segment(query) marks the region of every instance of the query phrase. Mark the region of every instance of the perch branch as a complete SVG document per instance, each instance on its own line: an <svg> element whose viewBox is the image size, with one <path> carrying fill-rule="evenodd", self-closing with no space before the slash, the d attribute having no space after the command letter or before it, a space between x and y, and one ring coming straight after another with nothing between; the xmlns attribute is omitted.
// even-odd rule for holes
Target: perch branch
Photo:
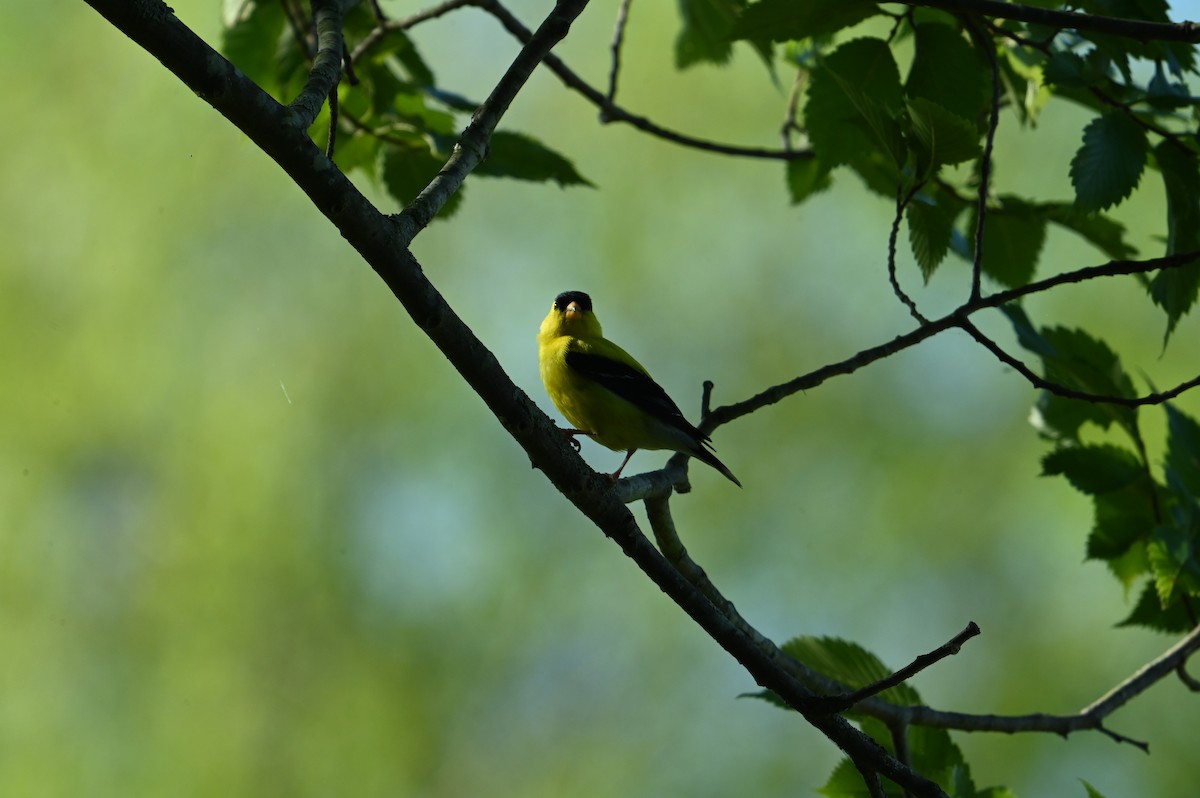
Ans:
<svg viewBox="0 0 1200 798"><path fill-rule="evenodd" d="M1144 41L1151 40L1200 43L1200 26L1193 22L1168 23L1119 18L1051 9L993 0L906 0L906 4L940 9L957 14L975 14L1036 24L1054 28L1088 31Z"/></svg>
<svg viewBox="0 0 1200 798"><path fill-rule="evenodd" d="M936 784L904 766L842 717L811 712L813 693L768 656L674 568L646 538L608 480L592 471L566 442L551 420L512 382L495 357L439 294L407 247L393 218L379 212L315 146L303 130L288 122L293 116L183 25L159 0L86 0L99 14L158 60L194 92L220 112L276 162L378 274L418 326L428 336L555 487L624 552L665 593L717 643L741 663L761 686L773 692L855 760L916 796L946 796Z"/></svg>

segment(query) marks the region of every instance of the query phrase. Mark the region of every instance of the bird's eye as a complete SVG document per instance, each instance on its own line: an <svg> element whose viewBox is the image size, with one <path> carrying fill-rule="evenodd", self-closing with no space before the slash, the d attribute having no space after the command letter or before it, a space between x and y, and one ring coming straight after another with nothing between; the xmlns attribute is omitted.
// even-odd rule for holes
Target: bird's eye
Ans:
<svg viewBox="0 0 1200 798"><path fill-rule="evenodd" d="M588 294L578 291L568 291L560 294L556 297L554 304L555 309L561 311L565 311L572 302L576 303L579 309L589 313L592 309L592 303Z"/></svg>

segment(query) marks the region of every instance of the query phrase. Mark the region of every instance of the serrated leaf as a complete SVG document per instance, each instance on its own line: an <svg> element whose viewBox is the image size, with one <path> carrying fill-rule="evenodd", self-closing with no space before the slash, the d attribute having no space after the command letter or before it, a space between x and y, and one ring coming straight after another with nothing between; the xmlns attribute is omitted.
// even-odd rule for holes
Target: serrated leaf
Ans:
<svg viewBox="0 0 1200 798"><path fill-rule="evenodd" d="M870 798L870 793L863 780L861 773L848 758L844 758L837 765L824 785L815 791L819 794L831 798Z"/></svg>
<svg viewBox="0 0 1200 798"><path fill-rule="evenodd" d="M941 166L957 164L977 157L982 149L979 132L973 123L925 98L917 98L908 101L906 105L911 123L913 149L918 154L917 161L919 178L922 182Z"/></svg>
<svg viewBox="0 0 1200 798"><path fill-rule="evenodd" d="M945 208L935 199L918 192L906 209L906 215L911 249L926 282L928 281L949 250L954 222L957 212L952 212Z"/></svg>
<svg viewBox="0 0 1200 798"><path fill-rule="evenodd" d="M222 32L221 53L249 78L269 93L276 94L279 89L276 70L276 53L279 40L285 29L286 21L282 5L277 2L260 2L256 0L246 0L232 13L226 15L226 26Z"/></svg>
<svg viewBox="0 0 1200 798"><path fill-rule="evenodd" d="M800 4L793 0L761 0L746 7L733 27L733 39L754 39L778 42L827 35L857 24L878 13L878 4L872 0L808 0Z"/></svg>
<svg viewBox="0 0 1200 798"><path fill-rule="evenodd" d="M810 157L806 158L793 158L786 163L786 177L790 200L793 205L799 204L814 194L824 191L831 185L830 170L819 157Z"/></svg>
<svg viewBox="0 0 1200 798"><path fill-rule="evenodd" d="M1093 64L1074 51L1055 51L1046 62L1043 69L1043 78L1047 84L1059 87L1080 88L1085 88L1103 79L1104 75L1096 70Z"/></svg>
<svg viewBox="0 0 1200 798"><path fill-rule="evenodd" d="M391 143L381 149L377 163L378 178L390 195L403 206L410 204L416 197L433 179L444 165L445 159L434 155L422 138L414 135L411 139L411 146L402 146ZM449 199L435 218L446 219L453 215L461 205L463 194L462 186Z"/></svg>
<svg viewBox="0 0 1200 798"><path fill-rule="evenodd" d="M1088 559L1109 561L1125 556L1137 541L1147 539L1156 525L1155 510L1149 494L1143 487L1149 480L1145 480L1142 484L1096 496L1094 502L1094 525L1087 542L1086 555ZM1129 575L1144 573L1144 565L1129 563L1137 567L1123 575L1117 575L1127 581Z"/></svg>
<svg viewBox="0 0 1200 798"><path fill-rule="evenodd" d="M704 62L723 64L728 61L732 51L731 31L744 3L737 0L679 0L678 4L681 17L682 26L675 43L675 64L680 69Z"/></svg>
<svg viewBox="0 0 1200 798"><path fill-rule="evenodd" d="M998 206L989 208L987 214L982 265L983 272L1006 287L1017 287L1028 284L1033 278L1046 234L1046 220L1035 208L1016 198L1004 197ZM968 226L965 232L973 254L975 229L978 211L977 206L972 206Z"/></svg>
<svg viewBox="0 0 1200 798"><path fill-rule="evenodd" d="M372 60L381 60L389 56L394 57L407 74L410 80L420 86L433 86L437 82L434 74L422 57L411 39L403 30L390 27L381 43L370 52Z"/></svg>
<svg viewBox="0 0 1200 798"><path fill-rule="evenodd" d="M1190 151L1186 151L1165 140L1154 151L1166 190L1168 226L1167 255L1200 250L1200 162ZM1168 340L1180 320L1194 305L1200 292L1200 263L1160 271L1150 282L1148 290L1152 300L1166 311L1168 321L1163 343Z"/></svg>
<svg viewBox="0 0 1200 798"><path fill-rule="evenodd" d="M1018 305L1009 304L1001 308L1012 324L1021 345L1041 356L1045 379L1068 388L1093 394L1127 397L1135 396L1133 382L1124 371L1117 356L1105 343L1083 331L1058 327L1035 330L1027 315ZM1116 421L1134 440L1138 437L1136 408L1042 395L1037 406L1039 420L1063 438L1076 438L1080 425L1089 420L1104 429Z"/></svg>
<svg viewBox="0 0 1200 798"><path fill-rule="evenodd" d="M539 182L553 181L560 186L579 185L594 187L592 183L578 173L570 161L530 136L513 132L497 131L491 138L488 156L474 172L480 176L503 177Z"/></svg>
<svg viewBox="0 0 1200 798"><path fill-rule="evenodd" d="M1106 566L1122 585L1125 592L1125 597L1128 601L1128 594L1135 584L1150 571L1145 544L1141 539L1131 545L1125 553L1105 560ZM1153 523L1148 528L1153 529Z"/></svg>
<svg viewBox="0 0 1200 798"><path fill-rule="evenodd" d="M942 23L920 23L914 27L915 55L905 86L907 94L912 99L924 98L968 121L973 127L978 125L989 106L990 90L989 68L978 50L970 44L956 28Z"/></svg>
<svg viewBox="0 0 1200 798"><path fill-rule="evenodd" d="M1043 476L1063 475L1078 491L1094 496L1121 489L1144 477L1143 467L1134 454L1125 449L1109 444L1061 447L1051 452L1042 459Z"/></svg>
<svg viewBox="0 0 1200 798"><path fill-rule="evenodd" d="M1147 546L1147 554L1153 576L1154 585L1162 607L1168 608L1176 601L1181 593L1195 594L1200 591L1200 563L1196 556L1196 525L1194 515L1187 526L1183 527L1172 524L1164 524L1157 528Z"/></svg>
<svg viewBox="0 0 1200 798"><path fill-rule="evenodd" d="M1076 205L1084 211L1104 210L1125 200L1137 186L1145 166L1148 147L1145 131L1123 111L1112 110L1091 121L1084 129L1083 143L1071 162L1070 177L1076 193Z"/></svg>
<svg viewBox="0 0 1200 798"><path fill-rule="evenodd" d="M1176 477L1181 485L1194 496L1200 496L1200 424L1195 420L1171 404L1167 404L1168 433L1166 466Z"/></svg>
<svg viewBox="0 0 1200 798"><path fill-rule="evenodd" d="M871 189L894 198L900 170L891 151L884 155L876 133L860 109L865 99L876 112L891 114L901 107L900 74L887 43L875 38L859 38L843 44L827 56L812 74L804 110L804 123L817 157L830 168L846 163L851 165ZM852 87L854 98L845 90L847 85Z"/></svg>
<svg viewBox="0 0 1200 798"><path fill-rule="evenodd" d="M1127 259L1137 254L1137 250L1124 239L1126 229L1123 224L1099 212L1088 214L1082 212L1072 205L1061 203L1046 203L1038 206L1049 220L1076 233L1112 259Z"/></svg>
<svg viewBox="0 0 1200 798"><path fill-rule="evenodd" d="M1132 612L1116 626L1120 627L1140 626L1164 632L1178 634L1190 630L1193 625L1181 602L1176 602L1164 611L1154 584L1152 580L1144 588Z"/></svg>
<svg viewBox="0 0 1200 798"><path fill-rule="evenodd" d="M372 180L377 177L374 168L382 142L378 137L360 132L348 137L339 136L334 156L334 161L344 174L354 169L362 169Z"/></svg>
<svg viewBox="0 0 1200 798"><path fill-rule="evenodd" d="M851 689L859 689L887 677L891 673L877 657L856 644L839 638L803 636L794 638L783 645L782 649L789 655L821 674L838 681ZM921 702L916 690L905 684L901 684L880 694L883 699L901 705L915 705Z"/></svg>

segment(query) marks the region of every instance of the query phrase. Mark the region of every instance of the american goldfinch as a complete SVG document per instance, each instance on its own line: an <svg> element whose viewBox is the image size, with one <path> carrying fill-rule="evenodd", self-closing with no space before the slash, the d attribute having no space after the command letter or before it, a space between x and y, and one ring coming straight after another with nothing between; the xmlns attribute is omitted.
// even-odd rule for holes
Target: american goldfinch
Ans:
<svg viewBox="0 0 1200 798"><path fill-rule="evenodd" d="M622 348L604 338L599 320L594 316L591 298L584 292L570 291L558 294L538 333L540 373L544 384L555 405L575 428L567 434L586 434L609 449L627 452L625 459L612 477L616 480L636 449L669 450L683 453L709 464L741 488L741 483L710 450L709 437L687 421L676 404L650 376L646 369Z"/></svg>

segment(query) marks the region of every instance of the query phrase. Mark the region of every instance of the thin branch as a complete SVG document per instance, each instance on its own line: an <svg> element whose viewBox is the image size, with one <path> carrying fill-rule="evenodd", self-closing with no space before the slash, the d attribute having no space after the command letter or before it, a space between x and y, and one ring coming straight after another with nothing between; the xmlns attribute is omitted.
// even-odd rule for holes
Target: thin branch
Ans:
<svg viewBox="0 0 1200 798"><path fill-rule="evenodd" d="M465 178L486 156L491 135L513 100L554 45L566 36L573 22L587 4L588 0L557 0L554 8L546 17L537 31L523 47L482 105L477 109L470 123L454 147L452 154L438 174L398 216L398 225L405 247L427 225L457 190Z"/></svg>
<svg viewBox="0 0 1200 798"><path fill-rule="evenodd" d="M984 149L980 163L980 180L978 193L976 227L974 234L974 249L970 295L971 302L981 297L982 267L984 252L984 242L994 142L1000 114L1001 86L1000 69L992 39L984 34L970 16L965 16L961 19L977 45L987 55L991 73L991 97L989 118Z"/></svg>
<svg viewBox="0 0 1200 798"><path fill-rule="evenodd" d="M616 98L621 56L625 30L628 19L628 15L632 0L621 0L618 10L613 38L611 46L612 57L609 81L609 86L606 98L608 104L614 103ZM607 121L602 112L601 117L602 121Z"/></svg>
<svg viewBox="0 0 1200 798"><path fill-rule="evenodd" d="M1200 252L1187 252L1143 261L1119 260L1060 274L1017 288L985 296L882 344L865 349L842 361L832 363L783 383L771 387L745 400L716 408L700 425L702 431L711 432L717 427L802 391L813 388L833 377L852 373L880 359L888 357L949 329L962 326L969 316L984 309L995 308L1026 296L1046 291L1058 286L1108 276L1140 274L1158 270L1184 267L1200 260ZM1200 385L1200 375L1167 391L1150 393L1139 398L1117 397L1101 397L1085 394L1074 397L1092 401L1102 400L1125 406L1136 406L1160 404Z"/></svg>
<svg viewBox="0 0 1200 798"><path fill-rule="evenodd" d="M583 80L555 55L550 53L544 60L545 66L553 72L563 84L581 94L600 110L602 118L607 122L623 122L654 137L694 149L719 154L770 160L795 160L815 157L811 150L777 150L729 145L697 138L661 126L644 117L638 116L607 100L604 94ZM494 16L507 31L522 42L528 42L532 34L499 0L475 0L475 5Z"/></svg>
<svg viewBox="0 0 1200 798"><path fill-rule="evenodd" d="M1200 43L1200 26L1194 22L1164 23L1055 10L994 0L905 0L906 4L942 9L957 14L970 13L1037 24L1060 29L1066 28L1146 41L1150 40Z"/></svg>
<svg viewBox="0 0 1200 798"><path fill-rule="evenodd" d="M1148 745L1114 732L1104 726L1104 720L1116 710L1172 672L1177 672L1191 656L1200 650L1200 625L1161 655L1145 665L1094 702L1073 715L1059 716L1038 713L1017 716L981 715L937 711L927 707L898 707L899 714L912 724L966 731L983 731L1012 733L1033 731L1054 733L1064 736L1083 730L1096 730L1119 742L1129 743L1148 751Z"/></svg>
<svg viewBox="0 0 1200 798"><path fill-rule="evenodd" d="M916 321L920 324L928 324L929 320L921 313L915 302L903 289L898 280L896 264L896 249L899 229L906 209L921 187L922 183L917 183L905 195L897 194L896 210L889 234L887 253L887 268L888 278L894 294L905 306Z"/></svg>
<svg viewBox="0 0 1200 798"><path fill-rule="evenodd" d="M334 91L340 78L343 55L342 27L344 10L342 0L312 0L313 17L317 34L317 50L305 86L289 107L294 113L297 126L305 131L312 125L329 95Z"/></svg>
<svg viewBox="0 0 1200 798"><path fill-rule="evenodd" d="M965 628L946 643L934 650L916 657L910 664L882 679L853 692L837 696L828 696L829 711L842 712L847 710L866 699L879 694L904 682L930 666L949 656L958 654L963 644L970 639L980 634L980 628L972 620Z"/></svg>
<svg viewBox="0 0 1200 798"><path fill-rule="evenodd" d="M808 71L802 68L797 68L797 72L790 91L785 113L785 118L780 130L784 151L792 152L792 134L803 131L797 121L799 100L807 80Z"/></svg>
<svg viewBox="0 0 1200 798"><path fill-rule="evenodd" d="M326 158L332 160L335 154L339 115L338 96L337 86L335 85L330 92L328 99L330 110L330 116L327 137L327 145L325 151Z"/></svg>
<svg viewBox="0 0 1200 798"><path fill-rule="evenodd" d="M434 19L460 8L477 5L476 0L447 0L403 19L391 20L377 17L379 24L374 28L356 45L351 53L350 60L357 63L368 53L382 42L390 32L407 30L423 22Z"/></svg>
<svg viewBox="0 0 1200 798"><path fill-rule="evenodd" d="M1179 663L1176 669L1177 674L1182 683L1192 692L1200 692L1200 681L1190 675L1186 668L1186 660Z"/></svg>

